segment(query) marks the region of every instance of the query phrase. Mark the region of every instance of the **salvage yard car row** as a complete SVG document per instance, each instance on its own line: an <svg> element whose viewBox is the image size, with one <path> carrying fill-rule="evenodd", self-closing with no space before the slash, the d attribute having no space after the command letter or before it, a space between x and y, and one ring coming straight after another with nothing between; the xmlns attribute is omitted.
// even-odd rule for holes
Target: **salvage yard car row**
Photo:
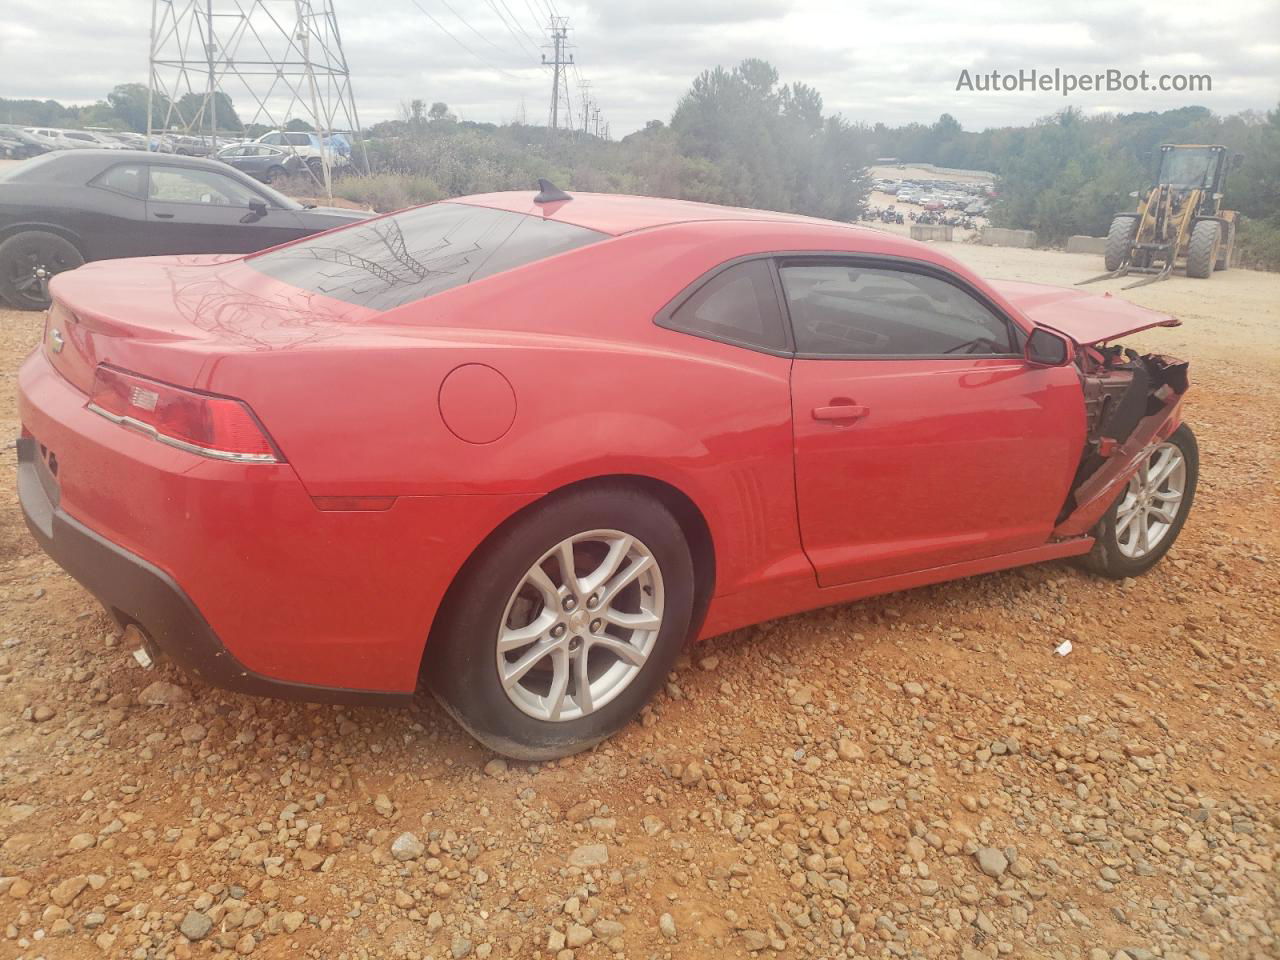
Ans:
<svg viewBox="0 0 1280 960"><path fill-rule="evenodd" d="M309 171L319 179L325 161L336 171L350 164L351 144L342 133L324 137L312 132L273 130L253 140L220 138L215 142L207 138L174 133L156 133L149 138L135 132L100 129L75 130L43 126L23 126L0 124L0 159L22 160L57 151L86 149L147 151L164 154L199 157L210 156L268 184L284 176L304 174Z"/></svg>

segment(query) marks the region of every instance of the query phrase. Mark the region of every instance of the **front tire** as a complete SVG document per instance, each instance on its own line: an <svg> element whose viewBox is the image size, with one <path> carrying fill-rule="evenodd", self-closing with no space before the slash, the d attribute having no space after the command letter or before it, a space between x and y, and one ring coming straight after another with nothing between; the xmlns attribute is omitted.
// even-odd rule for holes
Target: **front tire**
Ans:
<svg viewBox="0 0 1280 960"><path fill-rule="evenodd" d="M1131 249L1137 230L1137 218L1133 216L1117 216L1112 220L1104 249L1104 267L1109 272L1114 272L1129 258Z"/></svg>
<svg viewBox="0 0 1280 960"><path fill-rule="evenodd" d="M50 304L48 285L54 275L81 266L85 261L78 248L64 237L45 231L28 230L10 237L0 244L0 299L18 309L35 311L47 309Z"/></svg>
<svg viewBox="0 0 1280 960"><path fill-rule="evenodd" d="M1139 576L1154 567L1176 541L1192 506L1198 481L1198 446L1191 428L1184 423L1149 455L1094 530L1095 544L1084 560L1086 568L1099 575L1114 579Z"/></svg>
<svg viewBox="0 0 1280 960"><path fill-rule="evenodd" d="M1210 277L1217 259L1221 237L1220 223L1212 220L1203 220L1194 225L1187 250L1186 271L1188 277L1204 279Z"/></svg>
<svg viewBox="0 0 1280 960"><path fill-rule="evenodd" d="M659 502L623 484L574 491L547 501L501 530L468 564L445 600L425 656L427 684L450 714L476 739L493 750L521 760L547 760L579 752L614 734L633 718L659 688L687 639L694 602L694 575L690 552L678 523Z"/></svg>

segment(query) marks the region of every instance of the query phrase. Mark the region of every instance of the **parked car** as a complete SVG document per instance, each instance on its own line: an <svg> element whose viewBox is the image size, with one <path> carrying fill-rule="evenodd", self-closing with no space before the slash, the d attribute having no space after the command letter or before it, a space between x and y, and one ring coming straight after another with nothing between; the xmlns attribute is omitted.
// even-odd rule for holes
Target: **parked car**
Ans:
<svg viewBox="0 0 1280 960"><path fill-rule="evenodd" d="M56 128L36 127L24 128L25 132L35 138L50 150L66 150L93 149L95 145L91 142L67 136L65 131Z"/></svg>
<svg viewBox="0 0 1280 960"><path fill-rule="evenodd" d="M284 148L255 143L230 145L216 154L217 159L265 183L269 184L279 178L289 175L298 175L305 168L300 157Z"/></svg>
<svg viewBox="0 0 1280 960"><path fill-rule="evenodd" d="M7 159L25 159L43 154L49 151L50 147L21 128L10 125L0 125L0 155Z"/></svg>
<svg viewBox="0 0 1280 960"><path fill-rule="evenodd" d="M661 686L686 642L801 610L1014 566L1075 557L1109 578L1145 573L1173 544L1193 502L1198 467L1194 436L1181 419L1187 364L1108 345L1130 333L1178 321L1119 299L1030 284L986 282L935 249L886 232L793 216L652 198L562 193L546 183L541 193L498 193L421 206L245 257L176 257L96 263L55 277L43 342L19 370L19 495L30 530L46 551L127 623L206 682L255 693L329 701L408 703L421 677L456 719L489 748L521 758L555 758L617 732Z"/></svg>
<svg viewBox="0 0 1280 960"><path fill-rule="evenodd" d="M361 211L306 207L218 161L135 152L75 150L48 154L0 172L0 299L20 309L43 309L48 306L48 281L56 274L92 260L172 254L243 253L267 247L372 216Z"/></svg>
<svg viewBox="0 0 1280 960"><path fill-rule="evenodd" d="M124 144L106 135L96 131L76 130L61 130L62 136L75 141L87 148L91 148L115 150L123 150L128 149Z"/></svg>
<svg viewBox="0 0 1280 960"><path fill-rule="evenodd" d="M343 167L350 163L350 145L344 136L336 135L327 144L320 135L312 132L282 131L276 130L260 136L256 142L268 145L280 147L298 156L316 176L320 176L325 156L333 169Z"/></svg>

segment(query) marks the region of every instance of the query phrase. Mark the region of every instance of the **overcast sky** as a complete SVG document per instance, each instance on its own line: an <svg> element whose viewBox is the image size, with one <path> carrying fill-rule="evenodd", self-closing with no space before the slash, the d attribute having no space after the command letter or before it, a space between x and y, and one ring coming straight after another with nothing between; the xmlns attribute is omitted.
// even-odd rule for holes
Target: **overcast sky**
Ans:
<svg viewBox="0 0 1280 960"><path fill-rule="evenodd" d="M964 0L606 0L592 3L551 0L334 0L363 124L395 117L410 98L445 101L463 119L502 122L524 115L531 122L546 122L551 72L537 65L549 6L568 19L577 71L590 85L615 138L656 119L668 120L678 98L701 70L755 56L772 61L785 81L804 81L821 91L828 111L865 122L931 122L945 110L970 130L1027 122L1071 104L1090 112L1162 109L1198 102L1220 113L1273 108L1280 99L1280 4L1273 0L1166 0L1149 4L1119 0ZM0 96L47 98L79 103L100 99L117 82L146 81L151 0L4 0L0 21ZM955 90L959 74L1032 68L1092 73L1112 68L1212 75L1211 93L980 93ZM243 120L252 118L251 100L229 87ZM293 0L267 0L283 17ZM215 9L237 9L237 0L213 0ZM574 76L573 109L578 110L579 95Z"/></svg>

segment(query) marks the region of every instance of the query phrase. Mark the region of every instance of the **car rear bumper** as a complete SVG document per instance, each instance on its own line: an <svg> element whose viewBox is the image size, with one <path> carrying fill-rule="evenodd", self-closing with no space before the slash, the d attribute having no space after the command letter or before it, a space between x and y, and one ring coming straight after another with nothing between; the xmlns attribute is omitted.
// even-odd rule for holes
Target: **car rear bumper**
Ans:
<svg viewBox="0 0 1280 960"><path fill-rule="evenodd" d="M134 623L185 671L212 685L243 693L320 702L406 704L413 698L411 693L377 692L302 684L268 678L247 668L226 648L189 597L167 573L82 524L58 507L58 494L34 438L22 437L17 442L19 499L26 524L39 545L56 563L94 595L122 626Z"/></svg>
<svg viewBox="0 0 1280 960"><path fill-rule="evenodd" d="M215 460L180 450L106 419L87 408L87 396L56 370L40 349L21 366L18 378L18 406L24 436L19 474L23 511L40 545L105 604L121 622L135 622L180 663L217 685L282 697L349 702L404 702L416 691L423 651L440 601L466 558L499 524L534 496L401 496L385 509L353 509L317 504L290 463L244 464Z"/></svg>

